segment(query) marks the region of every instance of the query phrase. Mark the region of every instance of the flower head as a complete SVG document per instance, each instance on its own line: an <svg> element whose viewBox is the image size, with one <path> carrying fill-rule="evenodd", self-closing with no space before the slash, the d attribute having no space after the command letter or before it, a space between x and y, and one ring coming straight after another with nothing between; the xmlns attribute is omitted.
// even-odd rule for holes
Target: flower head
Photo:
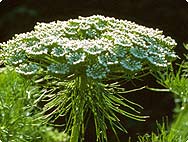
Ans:
<svg viewBox="0 0 188 142"><path fill-rule="evenodd" d="M145 27L126 20L120 20L113 18L97 15L87 17L80 17L77 19L71 19L67 21L59 21L47 23L39 23L35 26L33 31L26 33L16 35L13 39L1 44L0 45L3 49L3 57L6 63L16 67L17 72L21 73L28 72L24 74L33 74L37 73L37 66L42 66L44 74L49 73L50 75L57 74L67 74L72 73L78 75L84 75L93 79L104 79L109 74L117 68L122 72L126 72L128 70L131 72L139 71L148 66L153 67L158 67L160 68L168 66L170 63L176 56L172 49L176 46L176 42L172 38L164 36L160 30Z"/></svg>

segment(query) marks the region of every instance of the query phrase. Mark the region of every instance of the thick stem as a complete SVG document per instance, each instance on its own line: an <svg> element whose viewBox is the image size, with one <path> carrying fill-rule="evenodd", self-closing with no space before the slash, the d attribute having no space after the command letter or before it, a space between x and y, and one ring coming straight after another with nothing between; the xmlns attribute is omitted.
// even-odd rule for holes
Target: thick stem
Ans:
<svg viewBox="0 0 188 142"><path fill-rule="evenodd" d="M87 84L86 85L86 80L84 80L85 78L78 77L76 80L76 85L74 89L75 89L72 97L72 108L74 120L73 121L73 126L72 126L70 142L78 142L80 137L81 137L80 134L81 128L83 124L83 120L85 109L84 111L85 99L85 95L84 97L85 93L84 92L86 88Z"/></svg>

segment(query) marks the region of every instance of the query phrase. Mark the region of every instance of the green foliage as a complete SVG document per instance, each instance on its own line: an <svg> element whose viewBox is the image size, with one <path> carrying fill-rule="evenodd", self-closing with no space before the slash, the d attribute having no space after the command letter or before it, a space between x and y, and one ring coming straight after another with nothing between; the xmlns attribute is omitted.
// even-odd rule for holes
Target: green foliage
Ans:
<svg viewBox="0 0 188 142"><path fill-rule="evenodd" d="M138 136L138 138L139 142L187 142L188 138L188 133L187 128L188 122L187 117L188 119L188 114L187 107L185 107L187 108L180 112L174 121L171 125L172 126L168 126L168 122L164 122L161 124L157 123L158 128L157 129L157 133L152 132L151 134L146 134L143 136Z"/></svg>
<svg viewBox="0 0 188 142"><path fill-rule="evenodd" d="M142 107L128 100L117 94L117 92L122 92L123 88L120 88L117 83L113 84L104 84L85 79L80 77L70 81L66 82L58 82L62 85L55 85L57 82L55 82L43 90L46 98L50 98L50 102L46 104L43 108L45 112L49 112L52 108L56 107L48 116L49 119L53 118L57 118L62 115L65 116L69 113L71 114L65 118L67 119L66 126L66 133L71 131L72 137L71 141L77 141L79 135L81 135L79 139L83 139L85 128L85 123L89 118L91 116L84 115L92 112L94 119L96 131L97 139L99 141L107 141L107 137L106 132L107 126L105 122L107 120L116 135L116 127L122 131L126 132L125 128L121 125L120 121L116 115L118 113L124 116L140 121L144 121L147 116L138 116L138 109L142 108ZM131 110L128 112L121 108L120 109L120 105L126 107ZM80 129L83 132L79 132Z"/></svg>
<svg viewBox="0 0 188 142"><path fill-rule="evenodd" d="M44 133L41 133L41 137L42 137L40 141L38 142L69 142L70 138L69 137L66 133L62 132L60 132L57 130L53 128L48 126L49 127L44 126L46 127L43 127L42 132ZM33 142L33 140L31 141Z"/></svg>
<svg viewBox="0 0 188 142"><path fill-rule="evenodd" d="M145 136L139 136L139 141L142 142L187 142L188 140L188 132L187 130L188 122L188 80L187 76L188 70L188 62L186 59L180 66L178 71L175 73L172 66L164 72L160 72L155 76L157 77L160 84L161 84L168 89L166 91L172 92L174 95L175 100L176 104L174 120L171 125L167 130L165 126L167 124L163 123L158 129L159 131L157 134L153 133L150 135L146 134ZM160 91L160 89L154 89L152 90ZM187 60L188 59L188 55L185 55ZM187 45L184 46L187 47Z"/></svg>
<svg viewBox="0 0 188 142"><path fill-rule="evenodd" d="M174 95L175 100L177 107L176 105L176 109L177 111L184 108L187 105L188 101L188 83L187 74L188 68L185 66L186 62L184 64L180 65L180 67L177 73L176 74L172 67L164 72L158 72L158 75L156 77L158 78L158 82L166 88L169 89L166 91L172 92Z"/></svg>
<svg viewBox="0 0 188 142"><path fill-rule="evenodd" d="M165 122L164 121L162 125L158 123L157 122L158 130L157 134L152 132L149 136L149 134L145 134L144 136L138 136L138 138L139 142L170 142L166 139L168 139L168 133L166 129L167 129L166 127L168 126L165 126Z"/></svg>
<svg viewBox="0 0 188 142"><path fill-rule="evenodd" d="M117 93L125 91L116 83L106 83L106 81L111 79L126 78L132 79L147 71L155 71L168 66L176 56L172 48L176 46L175 41L169 37L163 36L161 31L141 26L129 21L100 16L93 16L89 17L80 17L77 19L73 19L66 21L60 21L48 23L39 23L35 26L33 31L17 35L12 39L0 45L3 48L1 56L6 64L14 67L17 72L30 79L31 77L40 86L41 92L41 96L38 100L43 99L47 102L43 109L43 113L48 112L54 109L47 117L48 119L57 118L62 115L66 117L66 127L65 131L71 134L70 142L83 141L85 127L88 117L86 114L92 113L94 118L97 138L97 141L103 142L107 140L106 131L108 128L105 121L108 121L112 130L116 133L116 128L126 132L117 116L118 113L124 116L140 121L144 121L146 117L137 115L140 113L137 109L143 108L142 107L122 97ZM123 106L129 109L120 108L120 106Z"/></svg>
<svg viewBox="0 0 188 142"><path fill-rule="evenodd" d="M12 71L2 69L4 70L0 72L0 140L3 142L67 142L68 140L68 136L63 133L59 133L59 132L53 130L53 129L42 124L42 120L34 120L36 119L34 115L36 113L34 108L33 101L34 101L33 94L35 92L34 88L31 89L30 83L24 79L14 72Z"/></svg>
<svg viewBox="0 0 188 142"><path fill-rule="evenodd" d="M188 55L185 55L186 59L186 60L183 61L182 64L178 65L179 67L179 68L176 72L173 67L174 66L169 66L167 69L162 72L156 72L158 73L153 75L158 79L158 83L159 83L167 89L166 91L172 92L174 94L176 105L177 103L176 109L178 109L182 107L183 110L186 105L187 105L188 101L188 81L187 77L188 73ZM186 48L188 51L187 45L184 45ZM160 89L159 90L160 92Z"/></svg>

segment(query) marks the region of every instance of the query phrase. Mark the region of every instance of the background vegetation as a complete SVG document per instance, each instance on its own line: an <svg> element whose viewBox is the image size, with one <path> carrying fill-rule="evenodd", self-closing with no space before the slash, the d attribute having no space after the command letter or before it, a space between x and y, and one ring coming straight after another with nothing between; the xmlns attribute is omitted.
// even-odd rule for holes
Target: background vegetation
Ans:
<svg viewBox="0 0 188 142"><path fill-rule="evenodd" d="M169 91L173 93L173 96L176 103L176 106L174 110L174 119L172 123L170 124L169 125L168 120L164 120L162 124L158 124L158 131L157 133L153 133L153 132L149 135L147 134L143 136L139 136L139 141L142 142L186 142L188 139L188 133L187 129L188 123L188 80L187 76L188 70L188 61L186 60L179 66L179 70L177 72L171 68L170 69L163 73L159 73L157 76L159 83L163 85L164 87L168 89L165 91ZM185 55L187 60L188 58L187 54ZM157 89L156 89L156 91L161 91ZM185 47L187 46L186 44Z"/></svg>
<svg viewBox="0 0 188 142"><path fill-rule="evenodd" d="M29 82L25 80L20 76L14 72L10 70L7 70L1 69L0 74L0 140L3 142L67 142L69 138L63 132L59 133L58 131L51 127L42 124L42 120L38 119L34 116L36 113L37 109L35 108L33 94L37 92L35 88L31 88L31 82Z"/></svg>

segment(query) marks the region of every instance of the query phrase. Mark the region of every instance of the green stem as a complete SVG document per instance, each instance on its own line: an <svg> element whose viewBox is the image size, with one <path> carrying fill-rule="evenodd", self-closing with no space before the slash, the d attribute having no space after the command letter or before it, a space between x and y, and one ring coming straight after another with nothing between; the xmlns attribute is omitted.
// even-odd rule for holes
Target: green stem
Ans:
<svg viewBox="0 0 188 142"><path fill-rule="evenodd" d="M185 122L184 118L187 114L188 116L188 110L187 112L188 108L188 104L187 103L184 107L184 108L179 114L175 122L172 127L174 128L172 129L178 129L182 126L180 124L183 122Z"/></svg>
<svg viewBox="0 0 188 142"><path fill-rule="evenodd" d="M77 124L77 120L75 117L73 124L71 135L70 142L78 142L79 137L80 133L80 124Z"/></svg>
<svg viewBox="0 0 188 142"><path fill-rule="evenodd" d="M73 119L73 126L72 126L70 142L78 142L80 137L80 131L83 124L84 127L83 123L84 111L85 100L84 99L84 93L83 93L85 89L85 88L87 85L84 79L84 78L79 77L77 78L76 79L76 84L73 96L72 97L73 106L72 107L74 121Z"/></svg>

